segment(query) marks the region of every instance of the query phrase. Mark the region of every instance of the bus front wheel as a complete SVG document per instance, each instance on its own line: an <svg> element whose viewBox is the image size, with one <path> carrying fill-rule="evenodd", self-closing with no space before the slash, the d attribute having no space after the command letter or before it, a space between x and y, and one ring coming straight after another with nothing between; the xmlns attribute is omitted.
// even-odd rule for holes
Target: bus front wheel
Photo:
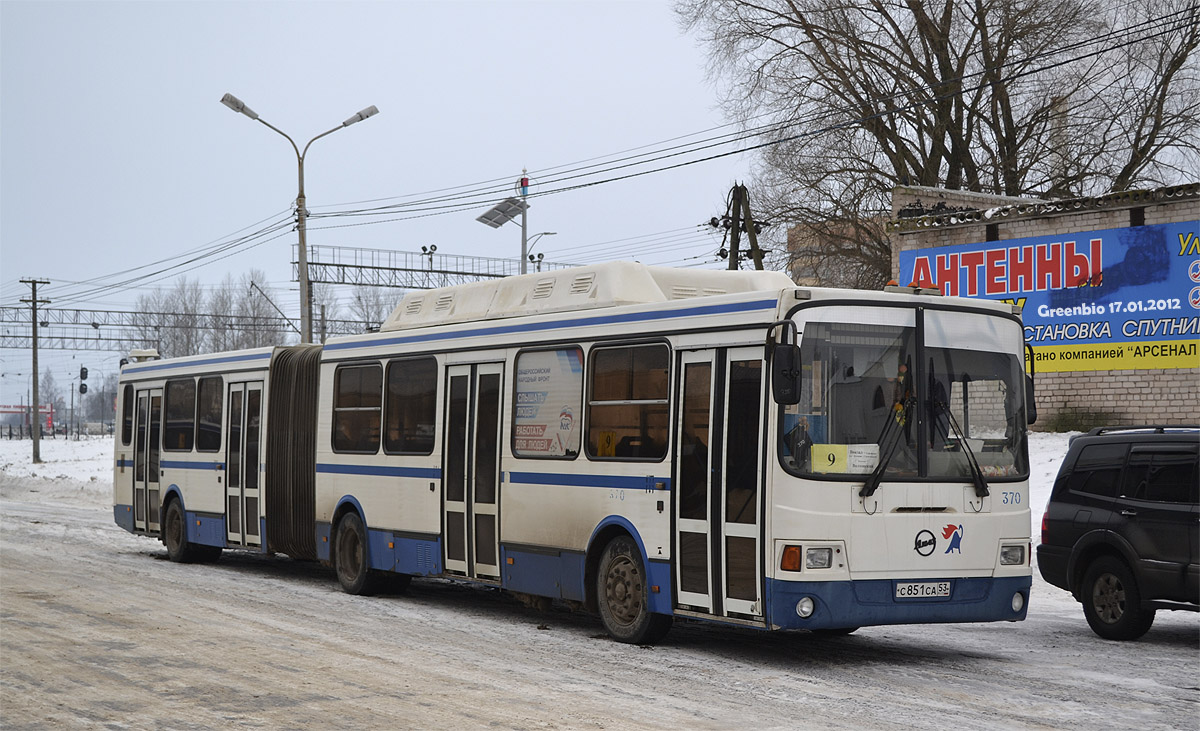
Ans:
<svg viewBox="0 0 1200 731"><path fill-rule="evenodd" d="M635 644L652 644L660 640L672 626L672 616L649 612L649 589L645 568L638 548L628 536L618 536L607 545L601 557L597 578L596 593L600 616L607 632L618 641Z"/></svg>

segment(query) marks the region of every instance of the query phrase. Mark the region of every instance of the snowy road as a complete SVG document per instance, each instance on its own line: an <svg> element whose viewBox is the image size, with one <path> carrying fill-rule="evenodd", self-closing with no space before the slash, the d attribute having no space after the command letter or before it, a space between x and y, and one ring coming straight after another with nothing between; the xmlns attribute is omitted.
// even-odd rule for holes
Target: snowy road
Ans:
<svg viewBox="0 0 1200 731"><path fill-rule="evenodd" d="M407 594L362 598L342 594L329 570L316 565L228 552L216 566L193 566L168 563L160 543L127 534L112 523L107 476L89 480L95 456L66 457L33 475L12 456L0 451L0 722L5 728L86 727L176 728L250 727L555 728L1197 728L1200 711L1200 616L1162 611L1151 632L1136 644L1103 642L1087 627L1077 603L1036 576L1029 618L1024 623L866 628L840 640L678 623L662 644L649 649L607 640L596 618L557 607L541 614L500 593L439 581L415 581Z"/></svg>

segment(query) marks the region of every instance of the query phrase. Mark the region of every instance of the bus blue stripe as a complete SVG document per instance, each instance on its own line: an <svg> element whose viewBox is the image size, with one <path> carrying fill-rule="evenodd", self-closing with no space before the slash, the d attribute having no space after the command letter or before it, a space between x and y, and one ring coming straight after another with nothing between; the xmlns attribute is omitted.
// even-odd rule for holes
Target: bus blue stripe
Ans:
<svg viewBox="0 0 1200 731"><path fill-rule="evenodd" d="M509 472L509 483L520 484L576 486L626 489L653 489L655 483L662 482L669 490L670 484L669 478L661 478L641 476L616 476L612 475L520 472Z"/></svg>
<svg viewBox="0 0 1200 731"><path fill-rule="evenodd" d="M392 466L383 466L356 464L342 464L320 463L315 466L318 473L399 477L411 477L431 479L441 479L442 472L440 468L400 467Z"/></svg>
<svg viewBox="0 0 1200 731"><path fill-rule="evenodd" d="M271 356L270 352L260 354L249 354L211 358L185 362L159 362L148 365L128 366L124 368L123 373L128 374L168 369L187 368L220 364L242 362L257 360L269 360Z"/></svg>
<svg viewBox="0 0 1200 731"><path fill-rule="evenodd" d="M216 461L200 462L169 460L161 460L159 465L163 468L183 469L212 470L221 469L222 463ZM132 467L132 460L128 463Z"/></svg>
<svg viewBox="0 0 1200 731"><path fill-rule="evenodd" d="M604 315L526 324L503 325L458 331L387 337L355 342L331 343L325 345L325 350L331 351L466 338L536 332L561 328L664 320L707 315L735 313L776 308L778 301L774 299L690 307L677 310L630 313L619 315Z"/></svg>

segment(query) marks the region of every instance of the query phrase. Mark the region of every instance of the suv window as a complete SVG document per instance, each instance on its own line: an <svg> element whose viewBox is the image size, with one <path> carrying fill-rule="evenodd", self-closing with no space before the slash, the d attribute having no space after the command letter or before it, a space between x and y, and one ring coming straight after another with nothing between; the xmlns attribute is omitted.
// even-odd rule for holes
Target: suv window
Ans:
<svg viewBox="0 0 1200 731"><path fill-rule="evenodd" d="M1086 446L1081 450L1075 466L1068 480L1068 489L1072 491L1113 498L1117 497L1122 467L1128 447L1128 444L1094 444Z"/></svg>
<svg viewBox="0 0 1200 731"><path fill-rule="evenodd" d="M1197 483L1197 449L1184 446L1166 448L1144 449L1135 448L1130 456L1122 492L1122 496L1150 501L1178 503L1200 503L1200 487Z"/></svg>

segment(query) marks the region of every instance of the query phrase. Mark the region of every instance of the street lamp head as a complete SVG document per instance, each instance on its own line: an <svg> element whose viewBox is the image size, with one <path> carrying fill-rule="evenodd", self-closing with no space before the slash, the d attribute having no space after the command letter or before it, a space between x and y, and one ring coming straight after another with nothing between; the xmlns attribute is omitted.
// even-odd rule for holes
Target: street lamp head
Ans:
<svg viewBox="0 0 1200 731"><path fill-rule="evenodd" d="M258 120L258 114L236 97L231 94L227 93L219 101L232 110L243 114L253 120Z"/></svg>
<svg viewBox="0 0 1200 731"><path fill-rule="evenodd" d="M343 122L342 126L348 126L364 120L379 113L379 111L375 105L371 105L357 113Z"/></svg>
<svg viewBox="0 0 1200 731"><path fill-rule="evenodd" d="M547 231L535 234L529 238L528 247L531 249L533 245L543 237L548 236L557 235L557 232Z"/></svg>

